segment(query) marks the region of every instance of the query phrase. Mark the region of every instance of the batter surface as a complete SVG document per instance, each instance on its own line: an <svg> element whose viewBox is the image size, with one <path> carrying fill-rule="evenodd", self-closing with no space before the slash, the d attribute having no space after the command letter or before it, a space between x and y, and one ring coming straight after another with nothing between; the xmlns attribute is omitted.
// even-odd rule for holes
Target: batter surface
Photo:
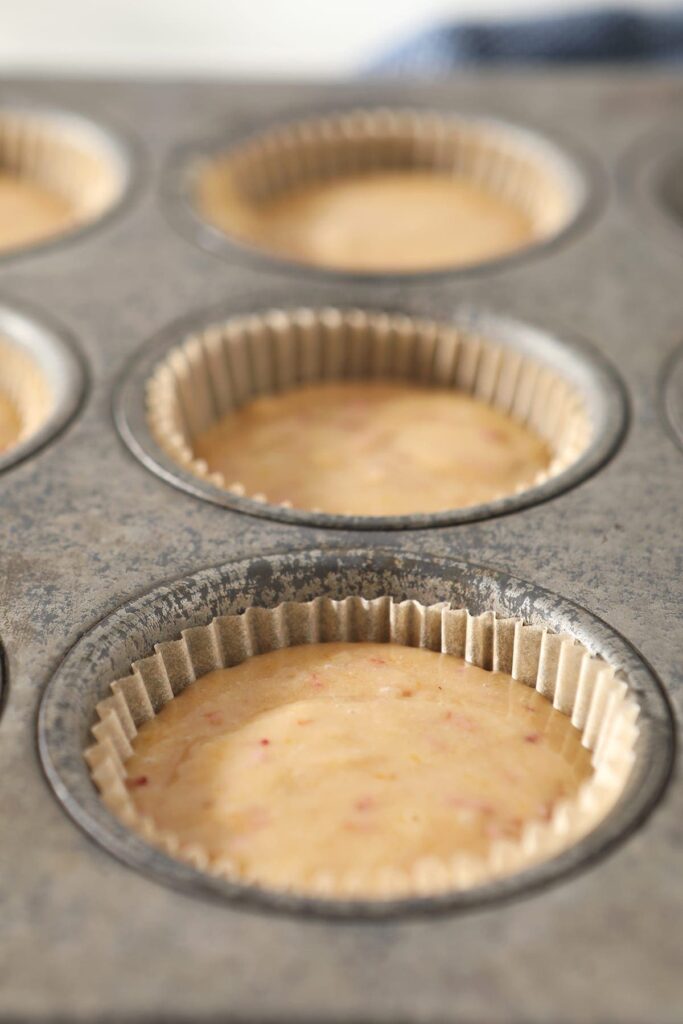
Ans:
<svg viewBox="0 0 683 1024"><path fill-rule="evenodd" d="M349 270L382 271L418 270L467 264L502 255L530 243L535 235L532 222L524 211L475 182L427 171L395 171L345 177L317 183L256 203L249 203L236 193L224 168L215 165L205 170L198 184L198 201L203 216L222 230L265 249L306 262Z"/></svg>
<svg viewBox="0 0 683 1024"><path fill-rule="evenodd" d="M233 668L211 672L191 685L139 729L127 767L129 791L138 810L185 843L197 843L213 858L229 858L238 874L272 885L306 889L319 872L372 871L386 866L406 870L423 857L449 859L462 852L482 856L496 839L518 837L530 819L548 820L558 799L572 796L591 773L590 755L570 721L537 692L505 675L476 668L456 657L399 645L334 643L294 647L255 657Z"/></svg>
<svg viewBox="0 0 683 1024"><path fill-rule="evenodd" d="M17 442L21 431L21 420L18 411L12 402L4 395L0 391L0 453L7 450Z"/></svg>
<svg viewBox="0 0 683 1024"><path fill-rule="evenodd" d="M18 247L46 239L72 227L75 221L75 214L70 202L42 186L20 177L0 171L0 250Z"/></svg>
<svg viewBox="0 0 683 1024"><path fill-rule="evenodd" d="M344 514L393 515L438 511L472 505L515 492L520 486L531 485L537 473L549 465L551 454L546 444L529 429L485 403L455 389L422 388L399 382L346 381L314 384L254 400L194 438L195 454L206 461L211 471L221 471L228 487L236 481L244 485L247 494L264 493L271 503L291 502L294 507Z"/></svg>

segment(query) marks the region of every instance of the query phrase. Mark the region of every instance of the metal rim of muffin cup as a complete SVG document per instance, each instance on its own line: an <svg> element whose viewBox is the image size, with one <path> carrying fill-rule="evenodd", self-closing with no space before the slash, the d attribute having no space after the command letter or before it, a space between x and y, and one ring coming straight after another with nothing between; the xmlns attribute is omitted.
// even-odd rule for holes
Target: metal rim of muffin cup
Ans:
<svg viewBox="0 0 683 1024"><path fill-rule="evenodd" d="M0 266L34 256L46 254L87 238L116 219L132 201L138 182L137 168L139 163L138 147L126 129L111 122L109 117L33 100L20 96L14 98L10 96L0 102L0 116L15 118L18 122L26 118L26 125L43 124L66 142L72 139L75 145L80 144L86 152L98 157L117 180L110 198L95 215L46 237L31 242L0 250Z"/></svg>
<svg viewBox="0 0 683 1024"><path fill-rule="evenodd" d="M517 121L478 112L455 113L452 107L424 106L412 103L399 106L389 104L367 107L360 103L344 107L307 109L274 118L257 118L250 131L242 121L237 128L223 130L206 138L181 144L171 153L161 181L161 201L169 220L179 233L213 255L231 262L243 260L253 267L305 274L317 279L383 283L467 278L513 267L535 258L544 256L573 239L593 221L603 204L607 192L604 176L596 160L573 141L560 136L554 128L528 126ZM194 198L197 170L206 162L239 150L259 137L309 121L325 120L365 112L371 114L408 114L420 118L438 117L462 126L477 127L493 137L502 131L530 156L553 167L570 195L571 212L556 230L503 254L460 265L441 265L428 269L382 270L359 270L322 265L274 252L226 232L209 222L199 210Z"/></svg>
<svg viewBox="0 0 683 1024"><path fill-rule="evenodd" d="M679 344L665 362L662 368L660 379L661 403L664 414L665 424L679 447L683 450L683 345Z"/></svg>
<svg viewBox="0 0 683 1024"><path fill-rule="evenodd" d="M215 901L330 919L376 919L470 910L518 898L591 866L639 827L664 792L673 763L674 737L672 712L664 690L650 666L618 632L583 607L552 592L507 573L450 558L405 554L390 547L303 551L258 557L211 568L160 586L123 604L91 628L69 651L44 692L39 712L38 739L42 766L60 803L73 820L96 842L128 866L174 888ZM129 670L131 661L150 655L156 642L178 638L182 629L207 623L216 615L242 611L254 605L273 606L283 600L307 600L320 595L340 597L352 593L368 597L386 595L428 602L446 600L477 613L493 609L574 637L618 669L640 707L635 761L624 791L611 811L590 833L554 858L471 889L382 900L328 899L275 890L213 876L154 848L120 822L106 806L95 788L83 754L95 716L95 705L108 694L110 681Z"/></svg>
<svg viewBox="0 0 683 1024"><path fill-rule="evenodd" d="M580 339L530 325L486 310L464 306L439 314L439 302L432 304L429 320L482 335L500 347L508 347L550 369L577 390L592 425L592 438L578 458L559 473L516 493L473 506L430 513L391 516L343 515L279 506L235 493L201 478L179 464L157 442L149 425L146 408L146 392L149 379L158 363L192 332L239 315L270 311L274 307L261 295L261 308L246 298L189 315L165 328L131 359L114 393L114 417L121 436L133 454L153 473L181 490L225 508L286 523L338 529L391 531L463 524L512 513L556 497L591 476L611 457L622 439L627 426L627 406L624 388L613 368L599 352ZM363 303L362 312L412 314L405 306L396 309L384 304L380 309ZM336 309L356 309L339 303Z"/></svg>
<svg viewBox="0 0 683 1024"><path fill-rule="evenodd" d="M35 314L25 306L2 301L0 305L0 339L10 348L15 347L29 359L43 379L52 399L51 409L40 425L27 436L0 454L0 473L25 460L55 438L68 424L78 411L85 391L86 379L85 364L76 347L74 339L61 327L46 321L43 314Z"/></svg>

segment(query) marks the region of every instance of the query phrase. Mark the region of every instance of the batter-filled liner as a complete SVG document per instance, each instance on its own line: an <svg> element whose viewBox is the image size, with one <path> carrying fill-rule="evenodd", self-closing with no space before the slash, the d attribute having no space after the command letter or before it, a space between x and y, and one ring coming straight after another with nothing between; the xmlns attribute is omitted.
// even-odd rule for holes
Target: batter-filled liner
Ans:
<svg viewBox="0 0 683 1024"><path fill-rule="evenodd" d="M514 491L491 489L487 499L491 501L527 490L563 472L583 455L592 440L593 428L583 400L575 387L554 369L472 328L394 314L332 309L302 309L236 317L190 335L158 364L147 385L147 413L150 430L159 447L180 466L217 487L272 504L295 505L289 496L270 499L265 476L257 490L248 489L242 481L212 470L193 448L197 437L259 396L275 394L318 382L368 381L411 384L421 388L450 389L471 396L531 431L549 450L549 460L517 482ZM444 436L443 445L458 445L458 435ZM401 512L423 510L404 504ZM349 514L348 508L338 508L339 514Z"/></svg>
<svg viewBox="0 0 683 1024"><path fill-rule="evenodd" d="M476 264L503 256L558 234L575 217L581 202L579 179L555 150L522 130L485 120L406 110L356 110L292 123L261 132L246 142L194 165L191 186L193 202L202 218L227 235L283 258L340 270L367 273L415 272Z"/></svg>
<svg viewBox="0 0 683 1024"><path fill-rule="evenodd" d="M122 170L96 135L74 119L37 111L7 109L0 112L0 253L52 240L95 221L111 208L121 195L124 185Z"/></svg>
<svg viewBox="0 0 683 1024"><path fill-rule="evenodd" d="M388 863L364 875L355 867L335 872L322 869L308 881L304 894L332 898L360 897L374 900L464 889L519 871L559 853L587 834L603 819L623 791L634 761L638 705L613 666L594 656L571 636L488 612L478 616L441 604L425 607L411 600L398 604L387 597L370 600L351 596L340 602L322 597L308 603L285 603L273 609L252 608L240 615L218 617L208 625L184 630L180 640L157 644L155 654L132 665L132 674L111 684L114 695L97 704L99 722L92 728L96 741L85 753L94 780L110 810L159 849L202 870L240 882L263 882L236 870L234 861L211 858L200 844L183 844L175 834L158 830L151 817L140 815L131 796L127 768L137 730L194 681L214 670L240 664L253 656L303 644L350 642L388 643L425 648L462 658L480 668L508 674L541 694L580 731L582 745L592 752L592 773L571 798L561 800L537 820L529 820L516 840L492 838L486 854L475 857L456 852L449 859L421 858L407 870ZM284 877L271 887L293 890Z"/></svg>
<svg viewBox="0 0 683 1024"><path fill-rule="evenodd" d="M53 392L43 368L38 364L37 360L23 348L0 335L0 456L36 433L48 420L53 411L55 403Z"/></svg>

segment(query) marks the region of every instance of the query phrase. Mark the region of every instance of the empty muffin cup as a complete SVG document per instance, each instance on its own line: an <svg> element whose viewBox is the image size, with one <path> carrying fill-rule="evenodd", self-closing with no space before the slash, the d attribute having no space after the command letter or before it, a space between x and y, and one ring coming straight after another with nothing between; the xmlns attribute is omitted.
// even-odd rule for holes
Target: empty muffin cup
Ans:
<svg viewBox="0 0 683 1024"><path fill-rule="evenodd" d="M128 182L128 165L120 147L109 134L87 119L65 112L20 107L0 108L0 254L14 252L70 235L102 218L121 198Z"/></svg>
<svg viewBox="0 0 683 1024"><path fill-rule="evenodd" d="M558 236L574 221L585 202L586 186L578 169L552 143L527 130L493 120L413 110L363 109L311 118L266 129L246 141L194 158L185 170L185 188L196 215L212 229L240 243L282 259L350 273L410 273L473 266L505 257Z"/></svg>
<svg viewBox="0 0 683 1024"><path fill-rule="evenodd" d="M554 856L593 830L622 794L634 762L638 703L613 668L571 636L490 612L474 615L449 605L350 597L251 609L184 630L180 639L157 644L155 654L133 664L131 675L112 683L113 695L98 703L94 743L85 755L103 800L125 824L158 848L206 872L238 882L325 899L387 900L466 889L518 872Z"/></svg>
<svg viewBox="0 0 683 1024"><path fill-rule="evenodd" d="M158 362L148 381L146 397L148 426L157 445L177 465L214 488L270 505L332 517L398 521L494 505L543 486L583 459L597 427L584 395L571 379L530 352L499 341L500 325L495 319L450 324L400 315L351 310L303 309L236 317L195 332Z"/></svg>

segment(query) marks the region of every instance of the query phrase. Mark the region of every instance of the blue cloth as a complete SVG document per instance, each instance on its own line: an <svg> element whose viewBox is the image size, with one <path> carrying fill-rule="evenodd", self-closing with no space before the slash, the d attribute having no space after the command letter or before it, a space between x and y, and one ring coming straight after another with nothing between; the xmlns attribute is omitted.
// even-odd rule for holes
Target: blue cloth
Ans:
<svg viewBox="0 0 683 1024"><path fill-rule="evenodd" d="M436 76L445 75L463 66L487 64L660 62L680 60L683 56L683 8L645 13L628 9L610 8L583 11L559 16L498 21L468 21L434 28L408 40L375 61L369 70L373 73Z"/></svg>

